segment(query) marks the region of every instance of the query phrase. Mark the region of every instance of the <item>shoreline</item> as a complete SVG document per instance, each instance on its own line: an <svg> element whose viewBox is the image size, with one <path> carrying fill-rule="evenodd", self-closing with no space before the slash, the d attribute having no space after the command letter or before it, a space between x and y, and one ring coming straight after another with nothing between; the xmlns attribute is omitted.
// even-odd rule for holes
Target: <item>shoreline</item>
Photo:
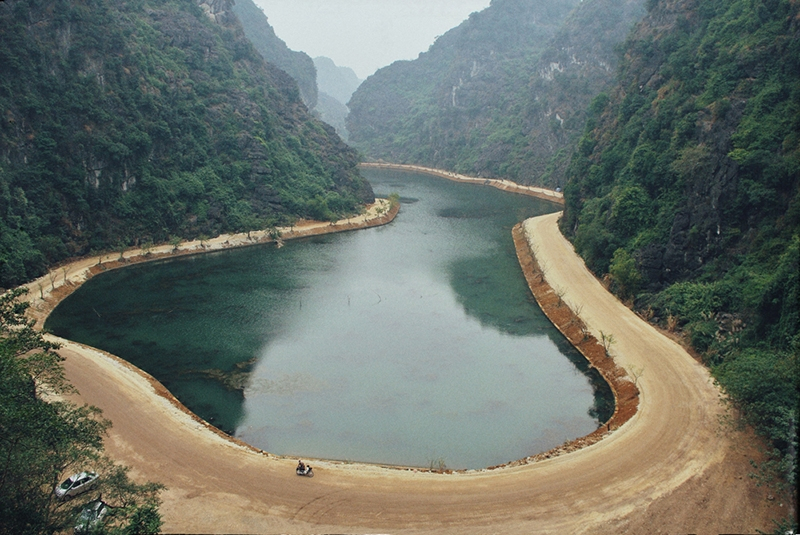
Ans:
<svg viewBox="0 0 800 535"><path fill-rule="evenodd" d="M613 393L615 405L613 415L590 434L575 439L553 449L531 457L532 461L549 458L578 450L596 443L604 438L634 417L638 409L640 392L635 383L631 381L625 369L617 365L616 361L608 356L605 349L570 305L563 300L547 281L546 275L536 258L530 238L522 221L513 227L512 233L519 263L530 289L540 308L550 321L574 347L602 377Z"/></svg>
<svg viewBox="0 0 800 535"><path fill-rule="evenodd" d="M542 311L553 325L602 377L612 392L614 399L614 411L611 417L591 433L568 441L561 445L528 457L484 468L490 470L533 463L573 452L598 442L630 420L638 410L640 392L634 381L630 379L625 369L617 365L614 359L609 357L602 345L576 313L567 305L550 285L535 256L530 238L525 230L523 221L513 227L512 234L519 264L529 288ZM501 179L471 177L448 171L416 165L364 162L360 167L421 173L458 182L495 187L504 191L525 195L564 205L563 193L534 186L525 186Z"/></svg>
<svg viewBox="0 0 800 535"><path fill-rule="evenodd" d="M418 172L458 182L489 186L505 191L543 199L560 205L564 204L563 193L549 189L533 186L524 186L505 179L471 177L448 171L414 165L402 164L394 164L379 162L362 162L358 167L369 168Z"/></svg>
<svg viewBox="0 0 800 535"><path fill-rule="evenodd" d="M333 233L364 229L387 224L394 220L400 208L400 204L391 205L389 199L376 199L375 203L368 205L364 213L334 222L302 220L290 227L277 227L279 235L277 240L271 236L269 230L263 230L222 235L204 240L182 241L179 245L161 244L148 249L132 248L124 251L79 258L51 270L45 275L23 285L28 289L28 295L22 299L30 303L27 313L28 317L36 321L35 328L41 331L48 316L59 303L93 276L108 270L121 268L131 264L206 253L278 242L279 246L286 241Z"/></svg>
<svg viewBox="0 0 800 535"><path fill-rule="evenodd" d="M534 463L576 451L600 441L635 415L638 405L639 388L626 386L627 374L610 359L606 363L597 356L604 352L596 338L587 332L582 322L568 306L553 306L554 293L540 268L523 227L524 221L514 226L512 233L519 263L529 288L541 309L549 320L601 375L612 391L615 407L611 418L589 434L569 440L563 444L533 455L478 469L430 469L380 463L357 463L391 470L453 474L458 473L489 471ZM26 285L31 304L27 315L36 321L35 328L41 331L47 318L59 303L92 277L105 271L122 268L132 264L253 246L275 242L266 229L247 233L225 234L206 240L185 241L176 246L162 244L145 251L140 248L78 259L56 269ZM292 227L279 227L280 242L332 233L368 228L389 223L396 217L400 207L398 202L393 208L387 199L378 199L363 214L332 223L302 220ZM98 348L48 335L51 340L100 354L130 372L139 374L153 389L156 395L166 400L179 411L214 434L239 446L265 456L279 458L283 457L250 445L220 430L191 411L153 376L121 358ZM563 205L563 197L559 192L514 184L510 181L474 178L435 169L406 164L360 164L374 168L418 172L454 181L476 185L491 185L501 190L535 197ZM345 463L336 459L314 459L330 463ZM34 288L41 294L38 298L34 295ZM581 335L574 334L577 328Z"/></svg>

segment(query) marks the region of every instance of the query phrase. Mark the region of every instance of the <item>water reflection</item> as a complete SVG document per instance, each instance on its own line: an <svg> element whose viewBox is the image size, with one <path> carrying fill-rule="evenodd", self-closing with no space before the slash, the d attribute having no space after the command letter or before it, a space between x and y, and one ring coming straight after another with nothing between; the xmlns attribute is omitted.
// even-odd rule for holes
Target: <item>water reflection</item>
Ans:
<svg viewBox="0 0 800 535"><path fill-rule="evenodd" d="M613 393L603 378L569 343L560 333L553 328L549 321L539 310L532 295L528 292L524 282L517 279L513 273L504 273L497 265L495 259L487 256L466 261L455 261L450 266L450 284L457 293L458 299L466 314L475 318L484 325L515 336L547 336L553 345L582 373L587 376L596 393L593 405L589 412L590 416L601 422L609 419L614 411ZM516 254L507 250L505 254Z"/></svg>
<svg viewBox="0 0 800 535"><path fill-rule="evenodd" d="M584 361L549 323L532 301L516 261L510 229L519 219L554 209L550 204L485 188L403 173L368 172L377 194L400 193L403 209L395 222L385 227L291 242L280 250L267 246L136 266L93 279L58 308L46 325L57 334L106 349L127 359L157 377L192 410L223 429L273 453L425 466L434 461L456 468L489 466L533 454L595 429L598 402Z"/></svg>

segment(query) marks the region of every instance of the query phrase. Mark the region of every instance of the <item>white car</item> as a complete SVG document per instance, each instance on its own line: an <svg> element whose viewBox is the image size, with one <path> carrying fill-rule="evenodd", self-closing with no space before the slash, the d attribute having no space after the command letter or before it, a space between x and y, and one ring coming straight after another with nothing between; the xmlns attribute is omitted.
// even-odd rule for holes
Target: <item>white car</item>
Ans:
<svg viewBox="0 0 800 535"><path fill-rule="evenodd" d="M98 527L99 525L108 511L108 506L103 502L98 500L90 503L83 509L74 528L74 534L79 535L88 534Z"/></svg>
<svg viewBox="0 0 800 535"><path fill-rule="evenodd" d="M98 473L86 471L71 476L55 488L55 494L58 498L63 499L78 495L91 489L97 483L98 477Z"/></svg>

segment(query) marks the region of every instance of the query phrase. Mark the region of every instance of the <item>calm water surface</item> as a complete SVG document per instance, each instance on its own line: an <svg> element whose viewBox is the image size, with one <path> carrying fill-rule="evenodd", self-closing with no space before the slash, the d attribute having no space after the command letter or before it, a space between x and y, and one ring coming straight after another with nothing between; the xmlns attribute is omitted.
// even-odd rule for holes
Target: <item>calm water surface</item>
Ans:
<svg viewBox="0 0 800 535"><path fill-rule="evenodd" d="M510 230L517 221L555 209L549 203L488 188L406 173L370 170L365 172L378 195L401 194L402 210L394 222L384 227L290 242L280 250L268 245L138 265L97 276L55 309L46 327L58 335L114 352L155 376L195 413L228 432L271 453L414 466L445 465L451 468L482 468L534 454L594 430L610 408L607 386L586 371L585 362L542 315L529 293L516 260Z"/></svg>

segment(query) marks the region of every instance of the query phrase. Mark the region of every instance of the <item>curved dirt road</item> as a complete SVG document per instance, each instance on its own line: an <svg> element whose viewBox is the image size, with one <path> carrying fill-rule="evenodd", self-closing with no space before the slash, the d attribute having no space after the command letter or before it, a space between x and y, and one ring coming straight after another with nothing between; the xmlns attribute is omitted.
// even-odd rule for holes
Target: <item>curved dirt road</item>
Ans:
<svg viewBox="0 0 800 535"><path fill-rule="evenodd" d="M747 478L749 452L735 448L736 432L719 424L723 408L707 371L674 342L657 332L608 294L585 267L556 228L557 213L527 221L526 233L552 287L564 291L564 301L580 310L580 316L598 337L600 330L615 337L612 353L624 367L643 371L637 382L642 393L638 415L598 443L579 451L537 463L494 470L451 474L428 474L363 465L311 461L317 477L310 479L294 476L295 460L272 457L220 436L181 410L138 372L114 358L67 341L62 352L68 377L81 393L81 401L99 406L114 423L106 446L111 456L132 467L134 476L164 483L168 488L163 497L164 532L191 533L748 533L771 529L770 519L785 511Z"/></svg>

